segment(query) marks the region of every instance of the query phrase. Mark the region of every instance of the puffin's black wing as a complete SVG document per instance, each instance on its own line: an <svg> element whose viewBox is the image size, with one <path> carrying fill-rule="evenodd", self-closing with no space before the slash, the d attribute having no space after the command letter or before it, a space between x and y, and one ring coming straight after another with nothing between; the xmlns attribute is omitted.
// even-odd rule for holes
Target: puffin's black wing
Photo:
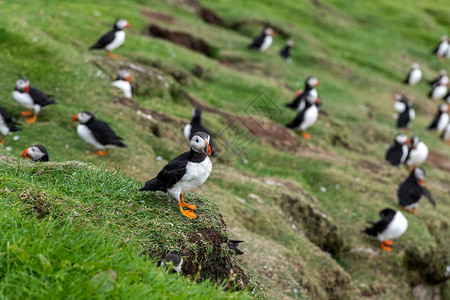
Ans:
<svg viewBox="0 0 450 300"><path fill-rule="evenodd" d="M5 123L9 128L10 131L12 132L17 131L21 131L22 129L15 126L19 124L15 122L9 114L6 109L0 106L0 114L2 117Z"/></svg>
<svg viewBox="0 0 450 300"><path fill-rule="evenodd" d="M103 145L115 145L121 147L126 147L126 145L122 142L122 138L118 137L116 134L109 126L106 122L99 120L93 120L95 121L87 124L86 124L91 131L96 140Z"/></svg>
<svg viewBox="0 0 450 300"><path fill-rule="evenodd" d="M299 126L304 120L304 115L306 110L306 106L305 109L304 109L298 113L295 119L290 123L285 126L288 128L295 128Z"/></svg>
<svg viewBox="0 0 450 300"><path fill-rule="evenodd" d="M43 145L39 144L34 146L36 147L43 153L44 153L46 154L37 161L41 162L47 162L49 161L49 157L47 149Z"/></svg>
<svg viewBox="0 0 450 300"><path fill-rule="evenodd" d="M407 75L403 82L405 84L409 84L409 80L412 70L410 70Z"/></svg>
<svg viewBox="0 0 450 300"><path fill-rule="evenodd" d="M403 152L402 147L399 147L395 145L388 149L386 153L385 160L389 162L391 165L398 166L400 163Z"/></svg>
<svg viewBox="0 0 450 300"><path fill-rule="evenodd" d="M113 41L115 37L115 30L111 30L105 34L92 46L88 49L102 49Z"/></svg>
<svg viewBox="0 0 450 300"><path fill-rule="evenodd" d="M433 79L428 82L430 86L433 86L439 82L441 78L441 76L439 76Z"/></svg>
<svg viewBox="0 0 450 300"><path fill-rule="evenodd" d="M302 93L294 98L292 102L285 105L287 107L295 110L299 107L300 103L303 99L305 94L305 92L302 92Z"/></svg>
<svg viewBox="0 0 450 300"><path fill-rule="evenodd" d="M290 58L290 49L291 49L290 47L286 45L279 53L280 55L281 56L286 60Z"/></svg>
<svg viewBox="0 0 450 300"><path fill-rule="evenodd" d="M441 115L440 111L438 111L434 118L432 122L427 128L429 130L436 130L437 128L438 123Z"/></svg>
<svg viewBox="0 0 450 300"><path fill-rule="evenodd" d="M253 41L248 47L250 49L259 49L263 43L266 35L262 34L260 36L256 37Z"/></svg>
<svg viewBox="0 0 450 300"><path fill-rule="evenodd" d="M55 100L49 97L51 96L44 93L38 89L31 86L29 88L29 93L34 102L42 107L48 105L52 104L56 104Z"/></svg>
<svg viewBox="0 0 450 300"><path fill-rule="evenodd" d="M144 186L139 190L143 191L147 190L154 191L160 190L166 192L170 188L183 177L186 172L186 166L188 162L189 152L185 152L177 157L171 161L160 171L156 177L146 182Z"/></svg>
<svg viewBox="0 0 450 300"><path fill-rule="evenodd" d="M386 219L385 219L380 220L380 221L372 223L373 224L372 227L366 227L362 232L372 236L374 236L376 237L377 235L385 230L389 224L390 220Z"/></svg>
<svg viewBox="0 0 450 300"><path fill-rule="evenodd" d="M410 108L406 107L404 112L400 113L397 120L397 128L406 128L408 125L410 121L410 118L409 109Z"/></svg>
<svg viewBox="0 0 450 300"><path fill-rule="evenodd" d="M434 199L431 194L431 193L427 188L423 187L422 186L422 191L423 195L427 198L434 207L436 207L436 203Z"/></svg>

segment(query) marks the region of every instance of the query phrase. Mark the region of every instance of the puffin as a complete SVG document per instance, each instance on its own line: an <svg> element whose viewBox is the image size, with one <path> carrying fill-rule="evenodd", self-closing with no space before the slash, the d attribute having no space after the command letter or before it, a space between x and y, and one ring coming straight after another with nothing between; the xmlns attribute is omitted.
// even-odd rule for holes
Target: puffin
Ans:
<svg viewBox="0 0 450 300"><path fill-rule="evenodd" d="M52 96L44 93L38 89L33 87L29 85L29 81L25 79L19 79L16 83L15 89L12 94L15 101L22 106L29 110L21 112L21 116L29 116L27 123L35 123L37 116L41 111L42 107L53 104L56 104L55 100L51 98Z"/></svg>
<svg viewBox="0 0 450 300"><path fill-rule="evenodd" d="M36 162L48 162L49 160L49 156L47 150L43 145L39 144L30 147L24 150L21 156L21 157L26 159L29 158L33 161Z"/></svg>
<svg viewBox="0 0 450 300"><path fill-rule="evenodd" d="M265 28L261 34L253 40L253 42L249 45L248 46L249 49L259 50L260 51L264 51L268 49L271 45L273 40L274 30L271 28Z"/></svg>
<svg viewBox="0 0 450 300"><path fill-rule="evenodd" d="M130 28L129 24L126 20L122 19L118 19L114 24L112 29L101 37L94 45L89 48L89 50L96 49L104 49L107 51L107 55L115 60L117 57L117 55L112 54L112 51L122 45L125 40L126 35L124 29L126 28Z"/></svg>
<svg viewBox="0 0 450 300"><path fill-rule="evenodd" d="M429 81L429 85L432 86L438 85L441 84L447 85L449 82L449 78L447 75L447 71L443 69L441 69L438 76Z"/></svg>
<svg viewBox="0 0 450 300"><path fill-rule="evenodd" d="M411 145L409 151L408 156L405 163L408 168L409 172L410 171L419 165L423 163L427 159L429 152L429 150L427 146L422 141L421 142L417 136L413 136L410 140L411 140Z"/></svg>
<svg viewBox="0 0 450 300"><path fill-rule="evenodd" d="M194 108L193 111L193 115L190 123L185 125L183 132L185 137L186 138L188 142L192 139L192 137L196 132L200 131L210 135L209 131L205 128L202 124L201 118L202 110L198 108ZM211 150L211 156L214 157L215 155L215 146L212 138L210 136L210 142L209 142Z"/></svg>
<svg viewBox="0 0 450 300"><path fill-rule="evenodd" d="M97 149L96 154L103 156L107 155L110 148L121 147L126 147L126 145L122 142L122 138L116 135L116 134L110 127L107 123L101 120L96 119L94 115L88 111L84 111L74 115L72 118L72 122L79 122L77 128L77 132L80 137L85 141L93 145Z"/></svg>
<svg viewBox="0 0 450 300"><path fill-rule="evenodd" d="M442 36L441 39L441 41L436 47L433 51L433 55L434 53L440 60L444 60L445 55L446 55L450 48L449 40L448 40L447 36Z"/></svg>
<svg viewBox="0 0 450 300"><path fill-rule="evenodd" d="M435 102L441 99L443 100L444 98L447 94L448 90L447 86L448 82L445 84L440 83L434 85L428 94L428 96L429 98L434 100Z"/></svg>
<svg viewBox="0 0 450 300"><path fill-rule="evenodd" d="M382 250L386 251L391 252L393 247L393 240L398 238L405 233L408 227L408 222L406 218L400 211L397 211L387 208L384 209L379 212L380 220L376 222L369 222L373 225L370 227L366 227L362 232L375 237L380 241L380 245Z"/></svg>
<svg viewBox="0 0 450 300"><path fill-rule="evenodd" d="M21 131L22 129L16 126L19 124L15 122L15 121L4 107L0 106L0 132L2 136L2 138L0 144L2 147L5 143L5 139L7 135L11 132Z"/></svg>
<svg viewBox="0 0 450 300"><path fill-rule="evenodd" d="M279 53L282 58L287 61L291 59L291 51L294 45L294 41L292 40L288 40L285 46Z"/></svg>
<svg viewBox="0 0 450 300"><path fill-rule="evenodd" d="M421 80L422 76L422 72L418 64L413 62L412 67L404 81L404 84L410 85L414 85L418 83Z"/></svg>
<svg viewBox="0 0 450 300"><path fill-rule="evenodd" d="M172 267L173 268L169 271L172 273L176 273L180 274L182 265L183 263L183 259L182 257L175 254L170 253L168 254L167 254L163 260L160 265L161 267L168 266Z"/></svg>
<svg viewBox="0 0 450 300"><path fill-rule="evenodd" d="M413 102L409 99L403 95L399 93L395 93L394 96L395 103L394 106L395 111L399 114L397 120L397 125L396 125L398 129L408 128L411 126L411 122L414 120L415 116L415 112L412 106L413 106Z"/></svg>
<svg viewBox="0 0 450 300"><path fill-rule="evenodd" d="M240 242L241 243L245 241L239 240L228 240L227 244L229 248L230 249L234 251L236 255L241 255L245 253L236 247L239 247Z"/></svg>
<svg viewBox="0 0 450 300"><path fill-rule="evenodd" d="M212 164L209 156L211 155L210 140L210 136L203 132L195 132L190 141L190 151L184 153L178 156L171 161L160 171L156 177L146 182L140 191L160 191L169 193L174 199L178 201L179 209L181 213L191 219L197 218L197 215L195 214L196 206L184 202L183 197L183 193L187 192L200 186L204 183L209 176L212 170Z"/></svg>
<svg viewBox="0 0 450 300"><path fill-rule="evenodd" d="M312 94L308 94L304 100L305 104L303 109L299 112L294 120L290 123L285 126L288 128L300 130L302 135L305 139L310 140L310 135L306 131L307 128L314 124L318 117L318 113L319 111L317 106L320 102L319 98L315 98Z"/></svg>
<svg viewBox="0 0 450 300"><path fill-rule="evenodd" d="M434 130L438 132L439 133L443 131L446 127L447 124L449 124L450 120L449 114L450 110L450 106L446 104L442 104L438 106L438 110L432 122L431 123L427 128L429 130Z"/></svg>
<svg viewBox="0 0 450 300"><path fill-rule="evenodd" d="M450 145L450 121L446 126L441 135L441 139L449 145Z"/></svg>
<svg viewBox="0 0 450 300"><path fill-rule="evenodd" d="M303 110L304 106L305 105L304 100L307 96L308 95L312 95L316 98L318 98L318 94L316 88L317 87L318 87L320 83L318 79L314 77L311 76L306 78L304 90L300 90L296 92L296 96L291 103L286 104L285 106L292 109L299 111Z"/></svg>
<svg viewBox="0 0 450 300"><path fill-rule="evenodd" d="M401 133L400 133L395 136L394 140L394 144L388 149L385 156L385 160L389 162L391 165L396 166L400 166L400 165L405 163L409 151L408 146L411 142L411 141L405 134Z"/></svg>
<svg viewBox="0 0 450 300"><path fill-rule="evenodd" d="M115 80L112 84L113 86L118 88L123 91L125 97L131 99L132 97L132 88L130 83L131 77L130 73L127 69L123 69L121 70L120 70Z"/></svg>
<svg viewBox="0 0 450 300"><path fill-rule="evenodd" d="M425 179L426 173L424 169L417 167L412 170L407 178L399 187L397 193L398 198L400 207L405 210L415 215L419 214L416 208L418 206L418 202L422 196L426 197L435 208L436 204L429 190L423 186Z"/></svg>

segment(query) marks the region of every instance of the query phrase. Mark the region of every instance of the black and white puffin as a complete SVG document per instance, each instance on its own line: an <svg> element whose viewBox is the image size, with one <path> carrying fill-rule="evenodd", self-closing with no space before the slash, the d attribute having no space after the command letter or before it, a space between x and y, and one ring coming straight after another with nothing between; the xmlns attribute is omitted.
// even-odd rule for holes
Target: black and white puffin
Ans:
<svg viewBox="0 0 450 300"><path fill-rule="evenodd" d="M438 106L438 110L433 120L429 126L426 128L429 130L434 130L438 132L439 133L443 131L446 127L446 126L450 121L449 113L450 111L450 106L446 104L441 104Z"/></svg>
<svg viewBox="0 0 450 300"><path fill-rule="evenodd" d="M308 94L303 102L305 103L304 108L299 112L294 120L290 123L285 126L288 128L300 130L303 137L308 140L310 139L310 135L306 131L307 128L314 124L318 117L318 106L320 102L319 98L315 98L312 94Z"/></svg>
<svg viewBox="0 0 450 300"><path fill-rule="evenodd" d="M429 153L429 149L428 148L417 136L413 136L410 140L411 140L411 145L409 151L408 156L405 163L408 168L409 172L410 171L421 164L425 162L427 158Z"/></svg>
<svg viewBox="0 0 450 300"><path fill-rule="evenodd" d="M131 79L131 75L129 71L125 69L121 69L123 70L120 70L115 80L112 84L113 86L118 88L123 91L125 97L131 99L132 97L132 88L130 83Z"/></svg>
<svg viewBox="0 0 450 300"><path fill-rule="evenodd" d="M72 118L73 123L79 121L77 128L77 132L80 137L85 141L93 145L97 149L96 153L102 156L107 155L110 148L121 147L126 147L126 145L122 142L122 138L116 135L116 134L110 127L107 123L101 120L96 119L92 113L85 111L75 114Z"/></svg>
<svg viewBox="0 0 450 300"><path fill-rule="evenodd" d="M279 52L280 56L284 58L284 60L290 60L291 56L291 51L294 45L294 41L292 40L288 40L286 43L285 47Z"/></svg>
<svg viewBox="0 0 450 300"><path fill-rule="evenodd" d="M447 71L443 69L441 69L438 76L429 81L429 85L432 86L438 85L441 84L447 85L449 82L449 78L447 75Z"/></svg>
<svg viewBox="0 0 450 300"><path fill-rule="evenodd" d="M390 252L392 251L393 244L392 240L398 238L405 233L408 227L408 222L404 215L399 211L395 211L391 209L387 208L380 211L379 215L380 215L381 220L374 222L369 222L373 225L370 227L366 227L362 232L375 237L380 241L380 245L382 250Z"/></svg>
<svg viewBox="0 0 450 300"><path fill-rule="evenodd" d="M23 158L30 158L32 161L37 162L48 162L49 160L49 156L47 150L43 145L39 144L28 148L24 150L21 156Z"/></svg>
<svg viewBox="0 0 450 300"><path fill-rule="evenodd" d="M271 45L273 40L274 30L271 28L265 28L261 34L253 40L253 41L248 47L249 49L253 49L261 51L264 51L268 49Z"/></svg>
<svg viewBox="0 0 450 300"><path fill-rule="evenodd" d="M125 40L126 35L124 29L126 28L130 28L129 24L126 20L122 19L118 19L114 24L112 29L101 37L94 45L89 48L90 50L95 49L105 49L109 57L116 59L117 55L112 54L112 51L122 45Z"/></svg>
<svg viewBox="0 0 450 300"><path fill-rule="evenodd" d="M396 125L398 129L408 128L411 126L411 122L415 119L415 112L412 106L413 106L413 102L409 99L403 95L399 93L395 93L393 97L394 97L395 102L394 107L395 111L399 114L397 120L397 125Z"/></svg>
<svg viewBox="0 0 450 300"><path fill-rule="evenodd" d="M239 249L238 248L240 243L245 242L241 240L228 240L227 244L229 248L229 249L234 250L234 251L236 255L241 255L245 253Z"/></svg>
<svg viewBox="0 0 450 300"><path fill-rule="evenodd" d="M170 253L168 254L167 254L163 260L160 265L162 267L170 267L173 268L169 271L172 273L176 273L180 274L183 262L184 261L182 257L178 255Z"/></svg>
<svg viewBox="0 0 450 300"><path fill-rule="evenodd" d="M405 210L415 215L419 214L416 209L418 202L422 196L426 197L435 208L436 204L430 192L427 188L423 187L425 180L426 173L424 169L417 167L412 170L410 174L407 178L399 187L397 193L400 207Z"/></svg>
<svg viewBox="0 0 450 300"><path fill-rule="evenodd" d="M404 81L404 84L413 85L417 84L421 79L422 77L422 72L418 64L413 62L412 67Z"/></svg>
<svg viewBox="0 0 450 300"><path fill-rule="evenodd" d="M433 55L434 54L441 60L443 60L450 48L449 40L448 40L447 36L442 36L441 39L441 41L436 47L433 51Z"/></svg>
<svg viewBox="0 0 450 300"><path fill-rule="evenodd" d="M0 106L0 132L2 136L2 138L0 144L2 147L5 143L5 139L7 135L11 132L21 131L22 129L17 127L18 123L16 123L14 119L9 114L6 109Z"/></svg>
<svg viewBox="0 0 450 300"><path fill-rule="evenodd" d="M450 145L450 121L446 126L441 135L441 138L446 144Z"/></svg>
<svg viewBox="0 0 450 300"><path fill-rule="evenodd" d="M201 118L202 111L198 108L194 108L193 111L193 116L190 123L185 125L183 132L185 137L189 143L190 139L191 141L193 134L200 131L206 133L210 136L210 134L208 130L204 127L202 123ZM211 151L211 156L215 157L215 146L212 137L210 137L209 145L210 145Z"/></svg>
<svg viewBox="0 0 450 300"><path fill-rule="evenodd" d="M41 111L42 107L53 104L56 104L55 100L51 98L52 96L48 95L33 87L29 85L29 81L25 79L19 79L16 83L15 89L12 94L15 101L22 106L28 109L28 111L21 112L21 116L29 116L27 123L35 123L37 116Z"/></svg>
<svg viewBox="0 0 450 300"><path fill-rule="evenodd" d="M407 158L409 150L408 146L411 142L409 138L405 135L405 134L401 133L395 136L394 140L394 144L387 150L385 158L390 164L395 166L399 166L402 164L404 164Z"/></svg>
<svg viewBox="0 0 450 300"><path fill-rule="evenodd" d="M434 85L428 94L428 97L433 100L436 101L443 99L447 94L448 90L447 86L448 82L445 84L440 83Z"/></svg>
<svg viewBox="0 0 450 300"><path fill-rule="evenodd" d="M212 164L209 156L211 155L210 140L210 136L203 132L196 132L190 140L190 151L183 153L171 161L160 171L156 177L146 182L140 191L161 191L169 193L179 204L179 208L182 214L192 219L198 218L195 213L196 206L184 202L182 194L196 188L203 184L209 176L212 170ZM185 206L186 210L183 209Z"/></svg>
<svg viewBox="0 0 450 300"><path fill-rule="evenodd" d="M314 77L311 76L306 78L304 90L301 90L297 91L296 96L291 103L286 104L286 107L299 111L303 109L305 104L304 100L308 95L312 95L313 97L318 98L318 94L316 88L317 87L318 87L320 83L318 79Z"/></svg>

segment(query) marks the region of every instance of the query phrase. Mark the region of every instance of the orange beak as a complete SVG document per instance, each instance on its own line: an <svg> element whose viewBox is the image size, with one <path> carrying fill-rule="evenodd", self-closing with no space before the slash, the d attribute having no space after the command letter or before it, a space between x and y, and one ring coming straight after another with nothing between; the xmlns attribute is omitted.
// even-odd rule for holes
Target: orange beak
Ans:
<svg viewBox="0 0 450 300"><path fill-rule="evenodd" d="M269 33L272 37L275 33L273 29L271 29Z"/></svg>
<svg viewBox="0 0 450 300"><path fill-rule="evenodd" d="M206 142L207 146L207 150L206 154L209 156L211 156L212 153L211 150L209 142Z"/></svg>
<svg viewBox="0 0 450 300"><path fill-rule="evenodd" d="M76 114L72 117L72 121L74 122L78 121L78 114Z"/></svg>
<svg viewBox="0 0 450 300"><path fill-rule="evenodd" d="M126 24L125 28L130 28L130 26L128 22L127 25Z"/></svg>
<svg viewBox="0 0 450 300"><path fill-rule="evenodd" d="M126 79L127 82L130 82L131 80L131 76L128 76Z"/></svg>
<svg viewBox="0 0 450 300"><path fill-rule="evenodd" d="M298 90L296 93L296 96L300 96L303 92L302 90Z"/></svg>
<svg viewBox="0 0 450 300"><path fill-rule="evenodd" d="M422 186L424 184L425 180L423 179L417 182L419 186Z"/></svg>
<svg viewBox="0 0 450 300"><path fill-rule="evenodd" d="M29 93L29 86L28 84L25 88L25 92L28 93Z"/></svg>
<svg viewBox="0 0 450 300"><path fill-rule="evenodd" d="M315 103L318 104L320 103L320 99L318 98L316 98Z"/></svg>
<svg viewBox="0 0 450 300"><path fill-rule="evenodd" d="M317 86L319 86L320 85L320 81L317 81L316 87Z"/></svg>
<svg viewBox="0 0 450 300"><path fill-rule="evenodd" d="M411 144L411 140L409 138L406 140L406 144L410 145Z"/></svg>
<svg viewBox="0 0 450 300"><path fill-rule="evenodd" d="M21 156L21 157L26 159L28 156L29 158L28 153L28 149L30 148L28 148L24 150Z"/></svg>

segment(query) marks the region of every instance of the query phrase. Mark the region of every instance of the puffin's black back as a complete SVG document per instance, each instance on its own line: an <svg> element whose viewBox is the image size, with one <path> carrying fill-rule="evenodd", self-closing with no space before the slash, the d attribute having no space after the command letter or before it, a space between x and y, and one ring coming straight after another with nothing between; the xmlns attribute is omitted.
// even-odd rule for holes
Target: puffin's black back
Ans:
<svg viewBox="0 0 450 300"><path fill-rule="evenodd" d="M290 58L291 47L287 45L279 52L280 56L281 56L286 60Z"/></svg>
<svg viewBox="0 0 450 300"><path fill-rule="evenodd" d="M34 102L42 107L48 105L52 104L56 104L55 100L51 98L51 95L48 95L44 93L38 89L31 86L29 88L29 93Z"/></svg>
<svg viewBox="0 0 450 300"><path fill-rule="evenodd" d="M85 125L90 129L93 135L98 142L103 145L114 145L120 147L126 147L126 145L122 142L122 138L116 135L116 133L111 129L107 123L101 120L97 120L93 116Z"/></svg>
<svg viewBox="0 0 450 300"><path fill-rule="evenodd" d="M265 36L264 30L262 34L261 34L253 40L253 42L247 47L250 49L259 49L263 43L266 35Z"/></svg>
<svg viewBox="0 0 450 300"><path fill-rule="evenodd" d="M434 117L433 121L430 124L427 128L429 130L433 130L437 129L437 127L441 114L440 109L438 106L438 110Z"/></svg>
<svg viewBox="0 0 450 300"><path fill-rule="evenodd" d="M11 132L17 131L21 131L22 129L15 126L19 124L15 122L5 108L4 108L0 106L0 114L2 117L5 123L8 127Z"/></svg>
<svg viewBox="0 0 450 300"><path fill-rule="evenodd" d="M307 102L306 101L305 106L302 111L299 112L294 120L286 125L287 128L295 128L299 126L304 120L304 116L307 109L311 107L313 104Z"/></svg>
<svg viewBox="0 0 450 300"><path fill-rule="evenodd" d="M397 121L397 128L407 128L410 121L410 116L409 112L410 108L405 104L405 110L400 114L399 115Z"/></svg>
<svg viewBox="0 0 450 300"><path fill-rule="evenodd" d="M422 195L422 187L418 185L418 184L414 175L414 171L412 171L408 177L399 187L397 193L399 201L399 205L403 206L407 206L417 202L420 198Z"/></svg>
<svg viewBox="0 0 450 300"><path fill-rule="evenodd" d="M387 228L389 224L393 219L396 213L397 212L391 209L387 208L380 211L380 218L382 219L376 222L372 222L372 227L366 227L362 232L372 236L376 236L380 233L381 233Z"/></svg>
<svg viewBox="0 0 450 300"><path fill-rule="evenodd" d="M403 156L403 148L401 144L395 142L387 151L386 153L385 160L389 162L392 165L397 166L400 164L402 156Z"/></svg>
<svg viewBox="0 0 450 300"><path fill-rule="evenodd" d="M96 49L102 49L113 41L115 37L115 33L117 30L115 27L114 28L102 36L94 45L89 48L89 50Z"/></svg>

